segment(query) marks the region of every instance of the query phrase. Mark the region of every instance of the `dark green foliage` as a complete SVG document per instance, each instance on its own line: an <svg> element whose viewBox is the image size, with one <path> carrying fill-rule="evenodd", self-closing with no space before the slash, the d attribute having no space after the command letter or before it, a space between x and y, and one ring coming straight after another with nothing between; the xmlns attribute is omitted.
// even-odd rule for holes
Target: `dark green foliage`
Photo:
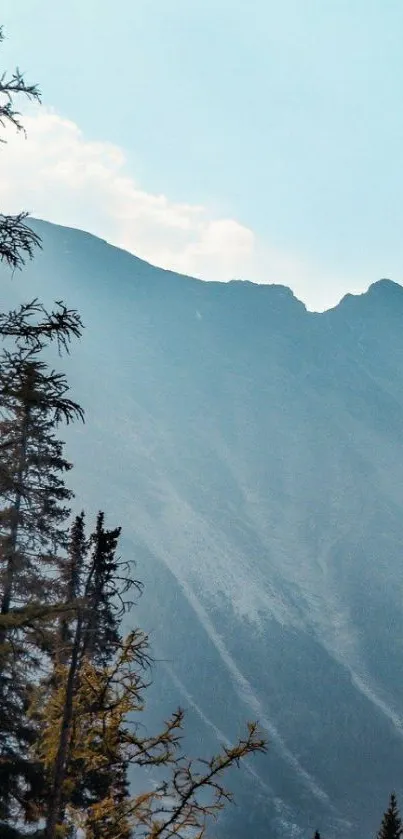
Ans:
<svg viewBox="0 0 403 839"><path fill-rule="evenodd" d="M4 839L20 839L24 834L19 830L13 827L1 820L0 817L0 836Z"/></svg>
<svg viewBox="0 0 403 839"><path fill-rule="evenodd" d="M40 357L49 342L56 339L60 347L68 344L80 321L70 313L71 323L61 315L58 328L55 320L46 321L46 309L30 304L0 317L0 332L4 347L0 357L0 717L0 817L9 821L20 816L29 821L36 818L36 804L42 783L42 767L29 759L29 751L35 739L35 726L28 714L32 689L45 663L45 655L51 643L52 628L51 611L60 607L61 590L56 573L60 557L67 545L66 521L70 511L68 504L73 493L64 485L64 476L72 467L63 454L63 444L56 435L59 424L83 416L80 407L68 398L68 386L64 376L53 371Z"/></svg>
<svg viewBox="0 0 403 839"><path fill-rule="evenodd" d="M88 576L87 589L85 595L89 603L88 619L83 640L83 647L90 659L96 664L107 666L120 639L119 624L119 561L115 555L121 528L117 528L113 530L104 530L104 512L99 512L94 533L90 536L91 557L90 564L91 572Z"/></svg>
<svg viewBox="0 0 403 839"><path fill-rule="evenodd" d="M26 602L28 589L32 598L46 599L44 569L51 570L55 555L65 546L66 532L63 524L69 514L67 503L73 494L64 486L64 475L72 466L63 456L63 445L54 434L64 413L72 417L77 411L76 406L65 398L66 382L36 357L34 351L17 353L4 352L0 362L0 431L2 441L0 451L0 506L1 614L7 614L12 605L19 606ZM49 577L50 590L54 589L54 581ZM37 580L41 588L38 593Z"/></svg>
<svg viewBox="0 0 403 839"><path fill-rule="evenodd" d="M49 647L52 630L51 608L58 605L60 593L56 575L57 559L66 546L65 522L70 512L68 504L72 494L64 485L64 474L72 467L63 456L63 445L56 436L58 425L82 415L81 408L67 397L68 387L64 376L50 369L41 358L42 351L53 341L60 351L68 351L71 339L80 336L82 325L78 314L59 301L51 312L36 299L0 314L0 337L4 343L0 359L0 729L0 819L7 823L9 836L19 832L10 826L14 818L35 821L43 782L41 766L30 759L29 751L35 739L35 727L28 713L32 688L44 663L44 653ZM0 261L14 270L22 267L40 245L40 237L27 225L27 214L7 215L0 212ZM28 84L18 68L12 74L0 73L0 127L24 131L15 102L22 96L33 101L40 101L38 86ZM5 37L0 26L0 45Z"/></svg>
<svg viewBox="0 0 403 839"><path fill-rule="evenodd" d="M67 556L62 559L60 563L60 576L63 595L66 605L76 600L81 596L81 586L85 560L88 549L88 543L85 533L85 523L84 511L78 517L77 515L71 528L68 551ZM60 627L60 640L58 646L57 653L59 660L63 662L67 657L73 641L73 632L71 622L67 615L61 620Z"/></svg>
<svg viewBox="0 0 403 839"><path fill-rule="evenodd" d="M402 832L402 823L399 812L396 797L393 792L390 797L389 806L387 810L385 811L380 829L377 835L377 839L400 839Z"/></svg>

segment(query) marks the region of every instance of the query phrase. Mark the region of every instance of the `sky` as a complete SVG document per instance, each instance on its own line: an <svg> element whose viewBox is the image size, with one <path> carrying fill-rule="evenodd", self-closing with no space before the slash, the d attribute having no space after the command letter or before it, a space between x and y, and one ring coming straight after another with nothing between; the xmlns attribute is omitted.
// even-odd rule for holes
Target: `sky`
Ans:
<svg viewBox="0 0 403 839"><path fill-rule="evenodd" d="M2 212L13 212L25 207L38 217L90 231L158 265L209 280L239 279L288 285L309 308L319 310L335 305L346 292L360 293L382 276L403 283L403 2L397 0L164 0L70 0L66 4L45 0L2 0L0 19L7 38L0 50L0 68L12 70L17 63L30 81L39 82L43 106L24 110L27 140L8 131L8 144L0 147L0 204Z"/></svg>

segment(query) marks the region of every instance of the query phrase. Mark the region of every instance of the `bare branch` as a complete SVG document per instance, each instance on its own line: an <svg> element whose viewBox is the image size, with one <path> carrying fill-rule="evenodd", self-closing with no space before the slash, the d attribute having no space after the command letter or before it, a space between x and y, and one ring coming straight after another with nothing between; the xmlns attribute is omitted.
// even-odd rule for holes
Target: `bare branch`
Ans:
<svg viewBox="0 0 403 839"><path fill-rule="evenodd" d="M32 259L36 248L41 248L41 242L40 237L24 222L28 216L27 212L22 212L16 215L8 215L0 214L0 262L4 263L13 270L20 269L24 266L27 259Z"/></svg>
<svg viewBox="0 0 403 839"><path fill-rule="evenodd" d="M48 342L57 342L59 354L63 352L69 353L72 338L80 338L84 327L80 316L76 310L67 308L61 300L55 302L55 308L50 311L36 298L28 303L22 304L17 308L6 313L0 313L0 337L6 338L11 337L15 338L18 347L23 347L36 353L45 347Z"/></svg>
<svg viewBox="0 0 403 839"><path fill-rule="evenodd" d="M0 125L5 129L9 123L19 132L25 132L20 119L21 114L16 109L14 103L15 97L19 96L23 96L32 101L40 102L41 98L41 94L37 85L26 84L24 74L17 68L9 77L5 71L0 78ZM0 27L0 44L4 39L4 32L3 27ZM1 137L0 142L6 142Z"/></svg>

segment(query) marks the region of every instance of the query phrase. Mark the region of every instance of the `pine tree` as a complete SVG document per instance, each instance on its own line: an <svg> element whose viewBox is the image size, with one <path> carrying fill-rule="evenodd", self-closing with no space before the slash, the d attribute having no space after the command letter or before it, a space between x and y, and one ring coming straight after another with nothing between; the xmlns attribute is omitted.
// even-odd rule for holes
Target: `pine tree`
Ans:
<svg viewBox="0 0 403 839"><path fill-rule="evenodd" d="M72 466L63 456L63 445L54 433L63 418L67 423L81 414L80 406L65 397L67 386L64 376L48 369L47 365L38 359L36 350L4 352L1 360L0 381L0 433L1 437L0 456L0 614L8 614L12 606L27 602L27 591L33 599L38 591L41 601L47 598L44 570L47 565L52 570L52 560L65 545L66 531L63 525L70 512L66 504L73 495L64 485L64 475ZM49 577L50 589L54 588L54 580Z"/></svg>
<svg viewBox="0 0 403 839"><path fill-rule="evenodd" d="M127 637L121 644L113 662L108 668L98 668L85 660L81 666L74 693L68 766L64 779L64 789L69 798L63 810L63 820L48 821L45 839L55 839L63 824L73 824L82 829L87 839L115 839L132 836L168 839L174 835L183 839L189 835L203 836L207 817L218 814L231 796L221 781L226 770L247 755L265 748L255 726L250 724L246 737L231 747L225 747L211 759L201 762L188 760L179 747L184 716L181 710L172 715L161 731L149 736L139 734L138 717L144 708L144 693L146 686L142 672L141 658L147 651L148 639L138 630ZM66 698L66 687L61 680L58 692L52 694L44 710L44 737L41 744L43 757L49 769L55 759L60 733L60 718ZM136 766L153 770L152 782L148 784L140 795L130 796L126 781L128 769ZM92 772L96 781L93 787L96 795L83 798L76 786L80 774L88 781ZM53 798L49 808L55 808Z"/></svg>
<svg viewBox="0 0 403 839"><path fill-rule="evenodd" d="M85 595L91 605L86 623L83 641L83 649L87 657L96 664L107 664L110 660L120 639L119 628L119 615L117 607L116 598L124 593L119 588L119 562L115 555L121 528L116 528L112 530L104 530L104 512L98 512L95 530L90 539L90 546L92 550L91 574L88 580L88 587ZM130 586L130 581L125 581L124 587Z"/></svg>
<svg viewBox="0 0 403 839"><path fill-rule="evenodd" d="M83 603L73 620L63 619L54 657L54 671L51 680L45 683L45 692L41 697L41 705L46 689L50 687L50 708L56 708L56 717L52 719L55 728L45 723L42 756L50 777L47 835L53 835L52 831L64 819L67 803L79 801L82 807L88 808L113 787L122 791L126 783L124 773L120 772L120 780L117 788L117 771L112 778L104 766L91 764L86 768L80 756L84 741L82 679L87 680L90 666L96 673L96 667L105 668L113 658L121 640L118 624L125 608L122 598L127 588L136 583L120 575L121 564L115 555L120 529L108 530L104 528L104 514L99 512L94 532L87 541L84 531L84 515L78 516L72 527L68 560L63 563L66 601L77 598ZM99 742L100 734L94 734L95 698L92 694L89 711L91 722L89 737ZM49 732L52 732L53 741L49 741ZM75 748L77 737L79 746ZM86 686L84 697L88 693Z"/></svg>
<svg viewBox="0 0 403 839"><path fill-rule="evenodd" d="M32 803L38 793L39 773L26 754L34 739L34 731L26 716L30 700L30 681L34 665L40 661L36 653L45 646L52 616L66 612L57 601L52 571L53 559L63 542L63 519L70 496L63 483L63 473L71 467L63 456L61 444L53 434L61 418L67 421L81 410L66 399L64 379L42 366L38 355L50 343L55 342L59 351L68 351L71 339L81 334L82 323L78 313L69 309L59 300L51 311L34 298L11 311L0 313L0 337L5 345L0 360L0 696L0 808L1 834L6 830L4 821L25 810L25 818L32 812ZM0 262L13 270L21 268L41 244L40 238L27 224L27 212L14 215L0 214ZM18 69L12 74L0 73L0 129L12 128L24 133L16 103L22 97L39 103L41 95L36 85L28 84ZM46 388L53 401L46 416L44 399ZM42 410L39 427L34 426L40 415L38 399ZM0 26L0 45L5 37Z"/></svg>
<svg viewBox="0 0 403 839"><path fill-rule="evenodd" d="M63 634L62 655L55 654L53 675L38 691L32 712L40 724L41 734L35 745L35 756L42 764L49 783L45 839L55 839L64 828L81 827L87 839L128 839L132 835L165 839L171 836L185 837L190 829L201 837L207 815L218 813L229 796L221 781L222 773L248 753L265 748L254 725L250 726L246 738L204 763L194 764L181 754L179 745L184 713L179 709L167 721L161 731L149 736L140 732L138 718L144 709L144 695L147 685L146 675L151 661L147 636L139 629L122 638L120 624L126 605L124 598L131 586L139 584L126 578L122 565L115 555L120 529L104 530L104 516L100 512L93 535L86 541L82 530L83 518L77 519L73 528L71 544L79 544L79 560L70 561L69 597L72 592L71 579L80 577L79 590L73 589L83 606ZM135 798L130 795L127 777L131 766L145 767L165 773L160 783ZM200 791L211 794L210 802L206 797L200 802Z"/></svg>
<svg viewBox="0 0 403 839"><path fill-rule="evenodd" d="M60 578L63 595L66 606L79 599L81 593L85 559L88 549L88 543L85 533L85 522L84 511L75 518L71 529L67 555L60 563ZM59 634L56 644L55 660L63 663L67 662L73 639L73 633L71 623L66 614L61 617Z"/></svg>
<svg viewBox="0 0 403 839"><path fill-rule="evenodd" d="M40 246L40 239L30 228L26 223L27 213L23 212L16 215L7 215L0 213L0 260L14 270L23 266L27 258L32 258L36 247ZM27 84L23 75L17 68L13 74L0 73L0 128L11 126L20 132L24 131L15 103L15 99L22 96L32 101L40 102L40 92L36 85ZM0 27L0 46L4 39L3 27ZM0 138L0 142L4 142L4 138Z"/></svg>
<svg viewBox="0 0 403 839"><path fill-rule="evenodd" d="M399 839L402 835L402 823L399 812L396 797L393 792L390 797L388 809L385 811L380 829L377 835L377 839Z"/></svg>
<svg viewBox="0 0 403 839"><path fill-rule="evenodd" d="M8 614L14 596L18 599L18 587L30 586L31 600L34 593L32 586L35 575L35 558L40 554L49 553L49 545L54 554L65 541L66 533L62 526L70 511L63 503L70 500L72 493L64 487L63 475L72 467L63 456L63 445L54 434L61 422L69 423L78 417L83 418L82 408L66 396L69 389L65 376L54 371L41 358L49 343L56 340L60 351L68 349L71 338L80 336L82 324L78 314L59 304L57 309L50 313L34 301L0 317L0 334L4 344L0 359L0 515L1 614Z"/></svg>
<svg viewBox="0 0 403 839"><path fill-rule="evenodd" d="M63 456L63 444L55 434L61 421L69 422L83 414L81 408L66 396L68 388L64 375L56 373L39 357L46 343L42 340L35 348L16 348L14 352L4 349L0 359L0 610L2 616L7 616L12 608L20 608L34 600L44 603L57 600L58 590L54 574L58 554L66 546L67 532L64 524L70 512L68 504L73 494L64 484L64 475L72 466ZM2 668L6 630L0 626L0 673Z"/></svg>
<svg viewBox="0 0 403 839"><path fill-rule="evenodd" d="M52 609L60 610L60 592L55 572L67 538L66 522L71 494L64 484L64 475L71 467L63 455L63 445L56 435L59 424L82 416L81 408L67 397L68 387L64 376L56 373L40 357L49 341L59 338L59 347L67 346L71 336L69 322L62 317L57 331L55 322L47 323L41 309L42 321L38 323L36 309L28 306L0 319L0 330L5 327L5 345L0 357L0 715L0 819L10 819L25 808L24 817L29 818L40 781L37 768L26 755L35 738L35 733L27 718L34 673L43 662L43 655L49 642L49 619ZM71 312L73 331L80 322Z"/></svg>

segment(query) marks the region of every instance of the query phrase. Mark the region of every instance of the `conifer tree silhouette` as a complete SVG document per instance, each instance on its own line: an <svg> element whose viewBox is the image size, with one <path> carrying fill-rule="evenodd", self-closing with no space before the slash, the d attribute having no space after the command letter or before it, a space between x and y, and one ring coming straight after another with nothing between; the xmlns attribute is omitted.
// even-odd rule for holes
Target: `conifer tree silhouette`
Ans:
<svg viewBox="0 0 403 839"><path fill-rule="evenodd" d="M399 839L402 835L402 823L399 812L396 797L393 792L390 797L388 809L385 811L380 828L377 835L377 839Z"/></svg>

